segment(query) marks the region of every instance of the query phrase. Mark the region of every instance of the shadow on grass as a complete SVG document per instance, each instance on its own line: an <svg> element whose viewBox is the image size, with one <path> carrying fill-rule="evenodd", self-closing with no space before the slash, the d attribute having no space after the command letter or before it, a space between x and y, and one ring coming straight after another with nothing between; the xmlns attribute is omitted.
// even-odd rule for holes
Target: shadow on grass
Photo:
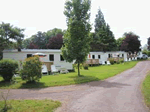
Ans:
<svg viewBox="0 0 150 112"><path fill-rule="evenodd" d="M92 76L81 75L80 77L78 76L69 76L69 78L73 78L73 79L75 83L75 84L79 84L93 81L98 81L99 79L99 78Z"/></svg>
<svg viewBox="0 0 150 112"><path fill-rule="evenodd" d="M25 82L27 83L22 83L22 85L18 88L21 89L35 89L33 88L38 89L46 88L48 86L45 86L45 83L39 82L31 82L33 83L29 82Z"/></svg>
<svg viewBox="0 0 150 112"><path fill-rule="evenodd" d="M12 82L8 82L7 80L7 82L3 80L1 81L0 82L0 87L8 87L12 85L14 83Z"/></svg>

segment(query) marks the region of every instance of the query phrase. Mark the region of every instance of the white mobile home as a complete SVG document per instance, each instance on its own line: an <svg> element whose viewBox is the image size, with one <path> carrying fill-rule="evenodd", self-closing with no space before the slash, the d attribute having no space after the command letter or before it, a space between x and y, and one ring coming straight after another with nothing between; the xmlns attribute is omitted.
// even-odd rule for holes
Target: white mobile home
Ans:
<svg viewBox="0 0 150 112"><path fill-rule="evenodd" d="M109 51L107 52L90 52L88 55L87 59L99 59L101 61L106 61L109 59L107 58L117 57L124 58L124 61L127 57L127 52L121 51Z"/></svg>
<svg viewBox="0 0 150 112"><path fill-rule="evenodd" d="M23 61L27 58L32 56L35 53L42 53L46 54L46 57L44 57L40 58L42 62L43 62L48 66L48 70L50 70L50 65L55 65L58 70L61 68L65 67L65 68L69 70L73 70L73 63L69 63L64 60L61 54L61 50L40 49L22 49L21 52L18 52L18 50L4 50L3 53L3 59L13 59L19 61Z"/></svg>
<svg viewBox="0 0 150 112"><path fill-rule="evenodd" d="M109 58L117 58L115 59L119 58L123 58L124 60L127 59L127 54L129 53L122 51L109 51L107 52L90 52L87 57L87 63L90 64L100 64L102 61L105 62L109 60Z"/></svg>

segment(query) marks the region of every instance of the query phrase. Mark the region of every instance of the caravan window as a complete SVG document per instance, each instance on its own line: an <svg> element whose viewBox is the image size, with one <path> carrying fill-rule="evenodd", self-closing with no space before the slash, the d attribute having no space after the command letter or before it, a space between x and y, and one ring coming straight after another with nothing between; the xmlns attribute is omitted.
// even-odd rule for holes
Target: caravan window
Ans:
<svg viewBox="0 0 150 112"><path fill-rule="evenodd" d="M98 59L100 59L100 55L98 55Z"/></svg>
<svg viewBox="0 0 150 112"><path fill-rule="evenodd" d="M54 61L54 54L50 54L49 56L49 60L52 61Z"/></svg>
<svg viewBox="0 0 150 112"><path fill-rule="evenodd" d="M95 59L95 55L92 55L92 59Z"/></svg>
<svg viewBox="0 0 150 112"><path fill-rule="evenodd" d="M60 55L60 61L64 61L64 59L62 55Z"/></svg>
<svg viewBox="0 0 150 112"><path fill-rule="evenodd" d="M32 54L27 54L27 58L32 57Z"/></svg>

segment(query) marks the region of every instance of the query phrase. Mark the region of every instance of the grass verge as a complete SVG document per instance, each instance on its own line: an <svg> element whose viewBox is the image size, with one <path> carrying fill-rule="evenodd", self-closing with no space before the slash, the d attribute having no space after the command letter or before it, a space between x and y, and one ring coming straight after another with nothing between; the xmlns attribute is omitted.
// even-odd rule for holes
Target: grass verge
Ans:
<svg viewBox="0 0 150 112"><path fill-rule="evenodd" d="M142 93L143 93L146 105L150 108L150 71L149 71L145 79L142 84Z"/></svg>
<svg viewBox="0 0 150 112"><path fill-rule="evenodd" d="M42 88L46 87L59 86L75 84L79 84L87 82L95 81L99 80L103 80L105 79L113 76L124 71L133 67L137 64L138 61L134 61L130 62L127 62L123 64L118 64L107 66L109 65L101 66L89 67L89 70L80 69L82 77L78 77L77 74L77 70L74 72L66 74L51 75L47 76L43 76L40 80L41 81L34 83L36 84L28 84L24 82L26 81L22 81L20 77L16 78L16 82L12 84L10 83L6 83L2 81L2 78L0 78L0 88L6 89L11 88L11 89L24 88Z"/></svg>
<svg viewBox="0 0 150 112"><path fill-rule="evenodd" d="M47 100L8 100L8 102L9 108L7 112L53 112L53 110L54 110L60 106L61 106L61 103L59 101ZM0 112L2 112L2 108L4 107L4 101L0 101Z"/></svg>

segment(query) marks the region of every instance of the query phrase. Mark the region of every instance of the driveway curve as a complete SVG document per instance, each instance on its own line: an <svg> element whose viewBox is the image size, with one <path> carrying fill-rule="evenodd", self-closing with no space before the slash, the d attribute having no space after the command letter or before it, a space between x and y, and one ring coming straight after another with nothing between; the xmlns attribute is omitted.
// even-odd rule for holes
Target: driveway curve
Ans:
<svg viewBox="0 0 150 112"><path fill-rule="evenodd" d="M14 89L10 90L10 94L9 99L47 99L58 100L62 102L62 106L55 111L58 112L147 112L150 110L145 106L143 98L141 94L140 86L146 75L146 74L150 69L150 61L141 61L143 62L139 62L136 66L117 75L113 77L107 79L103 81L96 81L83 84L66 86L57 87L53 87L40 89ZM5 90L1 90L5 92L7 91Z"/></svg>

